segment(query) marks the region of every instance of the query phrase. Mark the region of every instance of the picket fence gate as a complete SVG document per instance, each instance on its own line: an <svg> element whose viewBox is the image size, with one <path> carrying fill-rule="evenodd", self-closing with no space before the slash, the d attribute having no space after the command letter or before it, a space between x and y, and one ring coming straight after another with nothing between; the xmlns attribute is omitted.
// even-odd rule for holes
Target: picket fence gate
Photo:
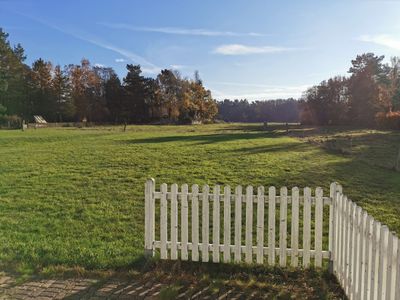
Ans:
<svg viewBox="0 0 400 300"><path fill-rule="evenodd" d="M317 187L314 192L308 186L301 191L295 186L289 193L286 187L279 188L279 194L274 186L269 187L267 191L261 186L255 190L251 185L244 188L237 186L233 192L230 187L216 185L211 190L207 184L200 189L195 183L190 190L187 184L183 184L179 190L178 184L172 184L169 189L166 183L161 184L160 190L156 191L154 178L145 183L145 250L147 255L153 255L158 249L161 259L201 261L206 262L241 262L263 264L265 260L270 266L276 265L308 268L309 266L322 267L324 261L336 276L349 299L391 300L400 299L400 250L398 238L383 225L375 220L342 193L342 187L336 183L330 184L329 196L324 196L321 188Z"/></svg>

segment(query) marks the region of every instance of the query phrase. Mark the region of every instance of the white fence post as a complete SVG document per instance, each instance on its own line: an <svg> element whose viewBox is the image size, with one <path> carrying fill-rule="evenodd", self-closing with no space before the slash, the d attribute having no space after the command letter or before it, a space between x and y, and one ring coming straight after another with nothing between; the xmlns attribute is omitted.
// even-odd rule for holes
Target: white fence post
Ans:
<svg viewBox="0 0 400 300"><path fill-rule="evenodd" d="M154 195L155 183L154 179L148 179L145 184L145 256L153 256L154 250L153 243L155 239L155 214Z"/></svg>

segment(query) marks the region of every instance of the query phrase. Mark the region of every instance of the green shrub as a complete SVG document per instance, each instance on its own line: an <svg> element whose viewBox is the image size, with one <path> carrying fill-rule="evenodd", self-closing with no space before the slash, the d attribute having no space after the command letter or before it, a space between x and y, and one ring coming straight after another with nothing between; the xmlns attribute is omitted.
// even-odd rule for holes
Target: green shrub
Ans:
<svg viewBox="0 0 400 300"><path fill-rule="evenodd" d="M15 115L0 115L0 127L10 128L14 129L21 128L22 120L19 116Z"/></svg>

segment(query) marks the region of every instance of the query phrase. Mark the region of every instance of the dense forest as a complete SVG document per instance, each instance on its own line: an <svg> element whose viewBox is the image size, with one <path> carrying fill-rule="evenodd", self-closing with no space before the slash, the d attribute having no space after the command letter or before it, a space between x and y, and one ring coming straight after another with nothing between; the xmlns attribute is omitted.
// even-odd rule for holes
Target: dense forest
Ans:
<svg viewBox="0 0 400 300"><path fill-rule="evenodd" d="M142 123L156 121L162 121L176 123L203 122L213 120L217 112L217 105L210 92L205 87L196 71L193 79L182 78L178 72L166 69L161 71L156 78L143 77L140 65L127 64L127 73L122 82L112 68L93 65L87 59L83 59L79 65L72 64L62 67L58 65L54 67L51 62L40 59L33 62L32 66L28 66L24 62L26 58L23 47L19 44L13 47L9 43L7 34L0 29L0 121L10 123L20 123L22 119L29 121L36 115L40 115L50 122L83 122Z"/></svg>
<svg viewBox="0 0 400 300"><path fill-rule="evenodd" d="M390 64L383 62L384 57L369 53L359 55L351 63L348 77L333 77L305 91L301 99L284 99L264 101L226 100L218 102L213 99L210 91L205 88L197 70L192 78L184 78L175 70L164 69L155 78L143 76L140 65L128 64L126 76L121 80L112 68L92 64L86 59L82 59L81 64L70 64L62 67L40 58L29 67L25 62L26 57L22 45L11 46L7 34L0 27L0 124L19 127L22 121L31 121L34 115L40 115L50 122L79 122L83 121L101 123L178 123L209 122L218 119L229 122L299 122L309 125L351 125L400 129L400 57L391 58Z"/></svg>
<svg viewBox="0 0 400 300"><path fill-rule="evenodd" d="M310 88L304 93L301 104L301 112L300 119L303 124L330 125L353 125L365 127L377 127L385 128L400 129L400 58L396 57L390 59L390 64L383 64L384 56L377 56L372 53L368 53L357 56L351 63L352 65L349 70L350 77L335 77L322 82L318 85Z"/></svg>
<svg viewBox="0 0 400 300"><path fill-rule="evenodd" d="M218 118L228 122L299 122L299 116L300 108L299 101L290 97L289 99L283 99L263 101L257 101L249 102L246 100L236 100L232 101L227 99L223 101L218 102Z"/></svg>

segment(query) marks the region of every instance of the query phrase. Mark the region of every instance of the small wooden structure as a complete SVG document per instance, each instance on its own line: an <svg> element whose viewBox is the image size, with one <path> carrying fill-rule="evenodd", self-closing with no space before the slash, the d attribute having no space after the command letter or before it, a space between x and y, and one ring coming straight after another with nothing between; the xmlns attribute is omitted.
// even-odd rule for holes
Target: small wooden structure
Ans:
<svg viewBox="0 0 400 300"><path fill-rule="evenodd" d="M41 127L43 127L47 126L47 122L42 116L38 115L33 115L35 123L34 128Z"/></svg>

